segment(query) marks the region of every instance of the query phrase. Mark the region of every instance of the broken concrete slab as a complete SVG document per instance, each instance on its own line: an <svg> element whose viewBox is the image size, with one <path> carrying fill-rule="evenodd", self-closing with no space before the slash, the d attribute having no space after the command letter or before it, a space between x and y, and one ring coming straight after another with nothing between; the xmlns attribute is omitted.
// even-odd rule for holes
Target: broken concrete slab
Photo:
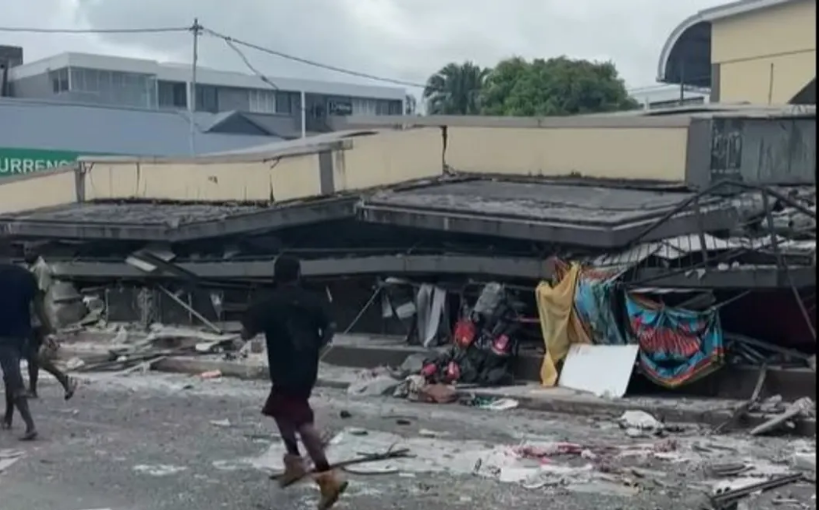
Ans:
<svg viewBox="0 0 819 510"><path fill-rule="evenodd" d="M372 378L368 378L356 381L349 385L347 389L347 393L352 396L366 397L369 396L391 396L395 390L402 382L386 375L382 375Z"/></svg>

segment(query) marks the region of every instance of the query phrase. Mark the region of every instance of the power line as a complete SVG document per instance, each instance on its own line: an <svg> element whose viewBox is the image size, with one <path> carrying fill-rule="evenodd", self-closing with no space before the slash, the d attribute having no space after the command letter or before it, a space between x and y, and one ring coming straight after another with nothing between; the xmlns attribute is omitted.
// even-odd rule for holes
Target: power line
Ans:
<svg viewBox="0 0 819 510"><path fill-rule="evenodd" d="M319 68L352 76L415 88L425 89L428 85L415 82L385 77L328 64L293 55L234 38L201 26L199 28L209 35L224 40L227 44L242 60L249 69L263 81L278 91L277 86L264 75L255 68L237 46L239 45L288 60ZM183 27L126 28L114 29L76 29L21 27L0 27L0 32L13 33L70 34L138 34L191 32L196 27L189 26ZM665 89L671 89L675 84L658 84L629 88L629 93L648 93ZM691 89L687 92L696 92Z"/></svg>
<svg viewBox="0 0 819 510"><path fill-rule="evenodd" d="M279 91L279 87L274 83L266 76L262 73L254 66L252 64L243 52L238 48L234 42L228 39L224 39L224 41L227 45L230 48L236 53L250 71L258 77L262 81L270 86L275 90Z"/></svg>
<svg viewBox="0 0 819 510"><path fill-rule="evenodd" d="M111 29L60 29L44 28L22 27L0 27L0 32L25 33L56 34L135 34L158 33L187 32L191 31L193 27L172 27L150 28L133 28Z"/></svg>
<svg viewBox="0 0 819 510"><path fill-rule="evenodd" d="M288 60L298 62L310 66L358 77L415 88L426 88L425 84L384 77L340 67L319 62L263 47L258 45L237 39L231 37L206 28L203 30L208 34L234 44L239 45Z"/></svg>

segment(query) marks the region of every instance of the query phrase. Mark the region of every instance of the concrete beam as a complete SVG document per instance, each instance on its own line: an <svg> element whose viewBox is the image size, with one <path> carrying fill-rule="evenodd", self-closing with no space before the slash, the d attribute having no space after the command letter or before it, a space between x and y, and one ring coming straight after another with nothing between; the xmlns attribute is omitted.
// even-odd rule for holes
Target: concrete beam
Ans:
<svg viewBox="0 0 819 510"><path fill-rule="evenodd" d="M621 225L605 226L540 221L529 219L470 214L455 211L447 212L389 206L365 204L358 205L358 217L365 222L423 229L530 240L533 241L608 249L627 246L657 221L653 219ZM714 209L703 212L699 220L691 213L669 219L642 238L643 242L691 234L700 231L700 220L706 231L729 229L737 223L737 212L732 209Z"/></svg>
<svg viewBox="0 0 819 510"><path fill-rule="evenodd" d="M268 231L351 217L354 215L354 206L357 198L348 198L309 201L264 209L257 212L227 216L218 220L184 223L175 228L164 223L119 223L116 218L105 218L106 221L68 221L37 219L20 219L10 218L0 219L0 234L15 237L66 239L79 240L115 240L157 242L180 242ZM186 204L179 204L180 209Z"/></svg>
<svg viewBox="0 0 819 510"><path fill-rule="evenodd" d="M510 278L545 279L551 277L552 265L540 259L455 255L388 255L350 258L334 258L302 261L302 268L304 276L313 278L358 275L372 275L427 274L444 273L468 276L473 275L487 275ZM147 273L125 263L113 262L72 261L52 263L52 270L55 277L60 279L98 281L105 280L139 280L176 278L176 276L159 271ZM199 262L177 264L180 268L206 280L267 280L272 278L274 273L274 262L270 260L245 262Z"/></svg>

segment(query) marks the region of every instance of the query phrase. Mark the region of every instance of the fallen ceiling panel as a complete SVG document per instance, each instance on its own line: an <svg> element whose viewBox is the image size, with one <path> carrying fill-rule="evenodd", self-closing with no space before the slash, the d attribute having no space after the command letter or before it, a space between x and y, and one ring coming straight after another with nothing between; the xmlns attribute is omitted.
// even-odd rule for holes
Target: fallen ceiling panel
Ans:
<svg viewBox="0 0 819 510"><path fill-rule="evenodd" d="M700 215L684 206L695 197L694 193L618 188L548 182L470 180L450 183L441 183L379 193L358 204L358 215L364 221L390 225L467 233L600 248L622 247L631 243L659 221L661 225L654 229L642 240L652 240L690 234L702 230L718 230L732 228L738 220L738 213L729 203L718 198L701 199ZM686 211L668 216L677 209Z"/></svg>
<svg viewBox="0 0 819 510"><path fill-rule="evenodd" d="M326 277L380 275L423 274L484 275L510 278L545 279L552 275L553 266L545 260L527 258L493 257L458 255L389 255L351 258L328 258L302 261L302 273L307 277ZM112 280L136 280L174 278L179 277L158 269L151 272L143 271L124 262L71 261L50 263L54 277L60 279L99 281ZM178 267L204 280L271 280L274 273L274 260L260 261L228 261L179 263Z"/></svg>
<svg viewBox="0 0 819 510"><path fill-rule="evenodd" d="M105 202L78 203L52 208L33 211L12 216L0 217L0 234L18 237L82 240L114 240L179 242L279 229L350 217L354 215L355 198L333 198L321 200L288 203L275 206L236 204Z"/></svg>

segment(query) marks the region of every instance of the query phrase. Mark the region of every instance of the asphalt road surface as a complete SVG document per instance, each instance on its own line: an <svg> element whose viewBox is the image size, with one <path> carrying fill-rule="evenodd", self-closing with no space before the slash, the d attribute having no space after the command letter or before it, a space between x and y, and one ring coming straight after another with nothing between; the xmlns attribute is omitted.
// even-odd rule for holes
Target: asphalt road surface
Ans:
<svg viewBox="0 0 819 510"><path fill-rule="evenodd" d="M816 447L813 442L782 439L752 440L746 437L704 437L697 428L678 432L665 438L630 438L609 419L560 416L520 411L494 412L455 405L447 406L419 405L383 398L350 399L340 390L320 390L314 399L321 427L339 434L331 447L331 460L384 449L393 444L409 447L416 458L361 467L356 473L346 473L352 485L336 508L359 510L452 510L617 509L700 508L705 490L716 482L708 479L707 465L744 460L757 469L748 475L788 470L787 461L794 450ZM45 383L42 399L32 405L42 438L27 445L15 440L18 431L0 433L0 509L5 510L298 510L315 508L317 491L309 482L281 491L266 476L279 465L281 452L272 425L258 413L267 388L262 384L232 380L201 380L195 377L150 374L129 376L89 375L75 399L65 404L56 385ZM510 451L523 442L572 441L587 450L582 454L550 455L547 460L518 461ZM815 509L815 487L804 482L767 493L751 503L751 509L782 508L783 500L791 499ZM538 467L547 474L522 480L522 474Z"/></svg>

